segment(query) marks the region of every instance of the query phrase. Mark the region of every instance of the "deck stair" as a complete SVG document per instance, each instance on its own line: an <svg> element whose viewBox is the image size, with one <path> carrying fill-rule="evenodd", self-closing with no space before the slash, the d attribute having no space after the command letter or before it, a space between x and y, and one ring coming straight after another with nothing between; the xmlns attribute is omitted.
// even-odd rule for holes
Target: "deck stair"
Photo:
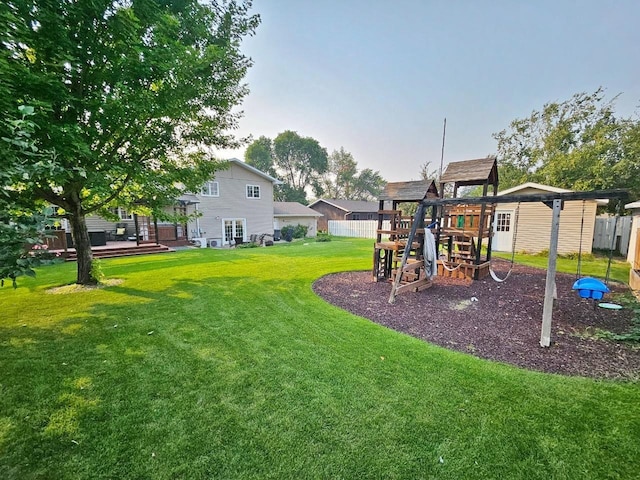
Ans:
<svg viewBox="0 0 640 480"><path fill-rule="evenodd" d="M109 248L93 249L92 252L94 258L113 258L117 257L142 255L173 252L174 250L162 244L139 244L141 245L123 246ZM71 249L67 252L65 260L68 261L76 261L77 259L75 250Z"/></svg>

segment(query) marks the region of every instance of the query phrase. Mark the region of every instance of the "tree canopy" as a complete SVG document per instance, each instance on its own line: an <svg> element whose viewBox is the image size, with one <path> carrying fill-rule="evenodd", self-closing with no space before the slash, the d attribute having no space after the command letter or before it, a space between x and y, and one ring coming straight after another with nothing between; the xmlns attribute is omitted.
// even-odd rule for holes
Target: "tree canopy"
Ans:
<svg viewBox="0 0 640 480"><path fill-rule="evenodd" d="M260 18L249 14L250 2L201 2L196 0L132 1L102 0L87 2L53 2L45 0L10 0L0 5L0 98L1 116L11 119L19 104L35 107L33 120L37 127L33 133L34 145L52 154L36 158L28 156L0 158L0 170L19 174L2 176L3 187L10 185L11 201L23 208L34 208L36 202L46 202L62 207L71 225L78 254L78 283L91 283L91 253L85 219L86 214L103 212L115 203L137 205L142 202L159 214L166 202L186 190L194 191L222 165L208 156L211 147L224 148L236 147L240 143L228 132L237 126L238 114L231 111L249 91L241 81L252 62L240 52L241 38L254 32ZM0 136L9 137L9 123L0 124Z"/></svg>
<svg viewBox="0 0 640 480"><path fill-rule="evenodd" d="M505 189L527 181L532 181L574 190L588 190L618 188L628 188L636 197L640 196L640 124L637 119L621 118L615 115L615 99L605 100L604 89L600 88L593 93L580 93L563 102L546 103L540 111L533 111L529 117L513 120L508 128L492 135L498 142L500 188Z"/></svg>
<svg viewBox="0 0 640 480"><path fill-rule="evenodd" d="M368 168L358 172L357 163L350 152L349 153L342 147L338 150L333 151L329 158L329 166L327 172L321 177L321 195L326 197L349 200L357 200L368 201L377 199L383 189L386 182L378 172Z"/></svg>
<svg viewBox="0 0 640 480"><path fill-rule="evenodd" d="M283 180L284 184L276 188L275 195L277 200L284 201L297 201L305 204L308 187L315 193L319 192L321 175L326 172L328 165L328 159L326 149L321 146L318 141L310 137L303 137L294 131L287 130L281 133L272 141L266 137L261 137L250 144L245 153L245 162L273 176L277 176Z"/></svg>

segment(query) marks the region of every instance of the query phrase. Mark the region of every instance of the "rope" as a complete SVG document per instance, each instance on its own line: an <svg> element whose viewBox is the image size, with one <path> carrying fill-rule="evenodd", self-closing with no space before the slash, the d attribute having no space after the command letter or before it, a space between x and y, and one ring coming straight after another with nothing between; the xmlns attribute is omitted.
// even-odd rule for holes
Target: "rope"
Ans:
<svg viewBox="0 0 640 480"><path fill-rule="evenodd" d="M585 208L586 200L583 199L582 210L581 222L580 237L578 257L577 266L576 276L576 280L578 280L581 276L581 255L583 235L584 219Z"/></svg>
<svg viewBox="0 0 640 480"><path fill-rule="evenodd" d="M445 257L445 261L441 259L441 264L446 271L452 272L458 270L461 266L463 264L459 263L458 263L456 267L452 268L449 268L446 263L448 263L448 261L446 259L446 255L442 255L442 257Z"/></svg>
<svg viewBox="0 0 640 480"><path fill-rule="evenodd" d="M611 246L609 251L609 255L608 262L605 279L605 285L609 286L608 285L610 277L612 259L614 248L615 248L617 224L620 216L621 206L621 201L618 202L616 209L616 213L614 226L613 230Z"/></svg>
<svg viewBox="0 0 640 480"><path fill-rule="evenodd" d="M489 266L489 272L491 276L496 282L501 283L507 280L511 274L514 266L515 254L515 248L517 239L518 219L519 217L520 201L517 206L516 211L514 217L514 233L512 239L512 254L511 258L510 267L505 277L503 278L499 278L493 269L490 261Z"/></svg>

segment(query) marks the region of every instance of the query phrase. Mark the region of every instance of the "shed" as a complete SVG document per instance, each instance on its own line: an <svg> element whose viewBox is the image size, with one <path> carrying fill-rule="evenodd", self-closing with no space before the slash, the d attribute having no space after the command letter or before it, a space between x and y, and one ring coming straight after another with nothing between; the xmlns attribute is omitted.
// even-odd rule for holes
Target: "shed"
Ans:
<svg viewBox="0 0 640 480"><path fill-rule="evenodd" d="M302 225L307 227L307 237L315 237L318 230L318 220L322 214L298 202L274 202L274 230L277 231L288 225Z"/></svg>
<svg viewBox="0 0 640 480"><path fill-rule="evenodd" d="M328 220L373 220L377 218L378 206L376 202L335 199L318 199L308 206L322 215L318 220L318 228L324 231L328 231Z"/></svg>
<svg viewBox="0 0 640 480"><path fill-rule="evenodd" d="M495 205L494 234L492 245L492 251L511 251L513 246L514 233L516 238L515 250L519 252L538 253L548 249L551 232L551 210L546 204L533 202L534 203L506 203ZM575 200L565 202L560 217L560 227L558 241L558 254L576 253L580 250L584 253L591 253L597 207L608 204L608 200ZM535 183L529 182L500 192L498 196L550 193L561 193L572 192L569 190Z"/></svg>
<svg viewBox="0 0 640 480"><path fill-rule="evenodd" d="M629 284L633 290L640 290L640 201L636 201L625 205L625 209L631 210L633 219L627 259L631 266Z"/></svg>

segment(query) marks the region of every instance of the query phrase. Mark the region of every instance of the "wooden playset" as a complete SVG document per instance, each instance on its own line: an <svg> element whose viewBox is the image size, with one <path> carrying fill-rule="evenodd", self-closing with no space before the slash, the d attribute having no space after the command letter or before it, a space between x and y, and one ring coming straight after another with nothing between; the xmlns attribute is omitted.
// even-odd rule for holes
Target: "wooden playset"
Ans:
<svg viewBox="0 0 640 480"><path fill-rule="evenodd" d="M484 278L488 274L489 268L493 212L493 206L485 204L474 204L435 206L426 209L419 217L404 214L400 206L411 204L414 210L422 200L440 199L447 189L451 190L455 199L461 186L483 186L482 194L486 196L490 185L494 196L497 192L498 180L496 157L450 163L443 175L439 189L433 180L388 183L379 199L378 226L376 241L374 246L373 281L394 281L405 249L409 251L407 264L402 267L400 289L420 290L432 285L425 269L424 253L425 245L425 227L430 229L442 251L438 264L438 275L472 279ZM409 245L408 238L415 221L415 235ZM487 247L484 253L482 248L485 238ZM385 219L390 223L385 226Z"/></svg>

